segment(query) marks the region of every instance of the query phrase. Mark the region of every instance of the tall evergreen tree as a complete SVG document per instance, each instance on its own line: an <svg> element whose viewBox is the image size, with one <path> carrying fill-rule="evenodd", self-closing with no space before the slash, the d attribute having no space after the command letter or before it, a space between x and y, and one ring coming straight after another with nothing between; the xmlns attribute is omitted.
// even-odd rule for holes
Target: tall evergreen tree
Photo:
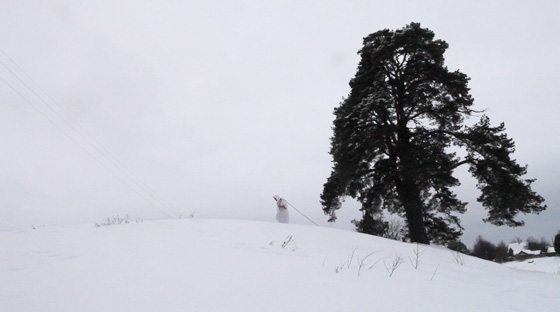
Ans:
<svg viewBox="0 0 560 312"><path fill-rule="evenodd" d="M559 254L560 254L560 233L558 233L555 237L554 239L553 246L555 250L556 253Z"/></svg>
<svg viewBox="0 0 560 312"><path fill-rule="evenodd" d="M514 151L514 142L506 136L504 124L492 128L487 116L481 115L478 123L468 127L463 121L477 113L471 108L473 101L467 86L469 78L459 71L450 72L444 65L444 53L448 46L444 40L434 40L434 33L416 22L396 31L382 30L365 37L359 54L361 58L355 77L350 81L351 93L335 110L334 135L331 140L331 153L334 165L332 173L325 184L321 199L324 212L334 221L343 197L348 196L359 200L364 219L357 221L363 231L378 231L383 223L378 219L383 213L398 214L406 219L410 241L423 243L456 241L463 231L457 214L465 213L466 203L459 200L452 190L460 182L453 175L454 169L464 165L469 165L469 171L478 181L477 187L482 192L478 200L489 211L485 221L497 225L519 226L524 224L515 218L520 213L537 213L545 209L544 199L530 189L532 180L522 178L527 167L518 165L510 156ZM464 149L466 156L460 157L449 149L453 146Z"/></svg>

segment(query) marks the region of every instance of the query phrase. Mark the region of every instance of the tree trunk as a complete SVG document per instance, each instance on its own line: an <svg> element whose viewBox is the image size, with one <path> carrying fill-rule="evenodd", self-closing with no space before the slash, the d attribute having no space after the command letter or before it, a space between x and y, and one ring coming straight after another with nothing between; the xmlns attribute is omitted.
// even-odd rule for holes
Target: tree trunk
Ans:
<svg viewBox="0 0 560 312"><path fill-rule="evenodd" d="M410 134L406 126L406 120L399 120L398 133L399 141L396 149L400 164L398 165L400 173L395 182L398 195L405 211L411 242L426 244L430 243L427 234L424 222L424 209L420 194L420 190L415 181L417 164L412 157L413 153L410 144ZM397 105L397 111L399 116L405 116L404 111Z"/></svg>
<svg viewBox="0 0 560 312"><path fill-rule="evenodd" d="M420 197L420 192L418 188L410 183L404 181L401 183L397 183L397 192L405 210L408 228L411 241L424 244L429 244L430 242L426 230L423 217L423 206Z"/></svg>

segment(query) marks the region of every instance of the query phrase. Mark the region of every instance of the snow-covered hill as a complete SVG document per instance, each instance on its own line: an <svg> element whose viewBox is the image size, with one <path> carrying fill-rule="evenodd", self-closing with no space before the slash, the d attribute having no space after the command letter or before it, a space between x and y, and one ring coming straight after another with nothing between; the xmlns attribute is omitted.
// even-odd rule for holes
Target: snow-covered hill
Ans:
<svg viewBox="0 0 560 312"><path fill-rule="evenodd" d="M246 221L185 219L172 221L157 221L97 227L86 225L0 233L0 311L115 311L124 312L135 311L393 311L557 311L560 304L560 275L515 270L501 265L454 253L443 248L402 243L347 231L318 227Z"/></svg>

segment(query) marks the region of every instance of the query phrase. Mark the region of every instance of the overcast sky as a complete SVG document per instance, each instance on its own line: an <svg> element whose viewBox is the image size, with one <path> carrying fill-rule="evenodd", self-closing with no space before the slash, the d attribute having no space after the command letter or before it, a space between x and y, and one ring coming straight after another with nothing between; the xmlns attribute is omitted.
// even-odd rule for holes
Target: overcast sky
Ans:
<svg viewBox="0 0 560 312"><path fill-rule="evenodd" d="M540 215L523 217L527 226L514 229L483 224L485 212L477 201L476 183L464 169L456 172L464 183L457 191L470 210L462 218L466 230L462 240L470 247L479 233L492 242L530 236L550 238L560 229L559 158L560 107L557 95L560 78L560 3L556 1L120 1L58 1L1 0L0 5L0 174L0 230L16 230L34 227L99 222L114 215L129 215L134 219L164 219L177 214L202 218L229 218L274 221L275 207L272 195L279 194L320 225L329 226L319 204L319 196L332 167L329 151L334 109L349 92L348 83L355 73L363 37L383 28L396 29L415 21L434 31L437 38L447 41L446 66L467 73L477 109L487 109L493 125L505 122L508 135L516 141L516 160L529 165L527 178L536 178L533 188L545 198L549 209ZM346 201L333 227L352 229L350 220L359 216L357 203ZM292 211L293 223L310 224L307 220Z"/></svg>

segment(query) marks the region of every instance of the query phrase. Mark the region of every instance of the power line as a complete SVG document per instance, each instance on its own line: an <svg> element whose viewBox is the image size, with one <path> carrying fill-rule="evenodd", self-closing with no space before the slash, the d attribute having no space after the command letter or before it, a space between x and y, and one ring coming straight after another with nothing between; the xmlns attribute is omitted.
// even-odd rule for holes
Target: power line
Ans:
<svg viewBox="0 0 560 312"><path fill-rule="evenodd" d="M123 173L145 192L154 199L162 204L172 213L178 217L182 217L172 205L150 188L138 178L120 161L112 154L88 132L77 124L77 128L69 122L64 119L60 114L12 70L0 60L0 64L10 72L15 77L32 93L40 100L68 127L76 133L100 155L107 161L118 169ZM32 107L51 123L56 128L67 137L90 157L99 164L120 180L132 190L141 196L149 203L157 208L168 217L173 217L151 201L146 195L141 193L120 176L103 162L97 158L78 142L67 132L29 100L11 84L0 76L0 79L19 95L24 101ZM0 49L0 51L48 98L61 110L66 113L68 113L18 65L6 52ZM92 139L96 144L92 143ZM88 139L85 135L89 136Z"/></svg>
<svg viewBox="0 0 560 312"><path fill-rule="evenodd" d="M107 170L122 182L133 191L144 198L147 202L156 207L159 205L154 204L150 199L146 197L136 189L129 184L126 180L119 176L109 167L95 157L69 134L44 113L36 106L32 103L12 85L0 76L0 80L4 81L6 84L28 104L32 107L38 112L45 118L56 128L68 138L77 146L96 162ZM164 211L163 212L160 208L160 212L173 219L173 216Z"/></svg>

